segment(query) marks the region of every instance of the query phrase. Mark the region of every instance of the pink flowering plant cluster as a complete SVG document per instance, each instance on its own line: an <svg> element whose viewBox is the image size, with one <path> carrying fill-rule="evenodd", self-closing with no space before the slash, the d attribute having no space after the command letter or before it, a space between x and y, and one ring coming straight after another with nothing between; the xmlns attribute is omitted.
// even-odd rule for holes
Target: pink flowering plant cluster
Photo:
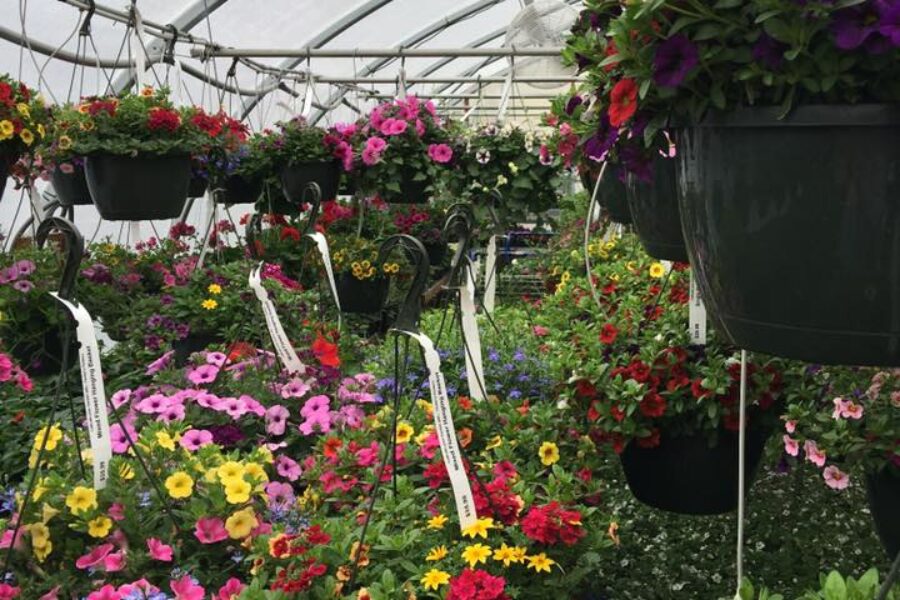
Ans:
<svg viewBox="0 0 900 600"><path fill-rule="evenodd" d="M820 472L825 484L834 489L842 490L852 485L862 485L866 478L888 470L896 477L900 472L900 396L900 372L892 370L811 367L810 371L814 373L814 382L808 395L789 404L786 412L782 439L785 453L799 462L810 464Z"/></svg>
<svg viewBox="0 0 900 600"><path fill-rule="evenodd" d="M450 139L443 122L437 115L432 100L423 101L412 95L405 98L383 103L373 108L367 118L344 130L346 138L352 140L359 182L362 189L379 196L389 202L402 199L401 183L405 182L431 185L442 171L449 167L454 159L454 152L449 143Z"/></svg>

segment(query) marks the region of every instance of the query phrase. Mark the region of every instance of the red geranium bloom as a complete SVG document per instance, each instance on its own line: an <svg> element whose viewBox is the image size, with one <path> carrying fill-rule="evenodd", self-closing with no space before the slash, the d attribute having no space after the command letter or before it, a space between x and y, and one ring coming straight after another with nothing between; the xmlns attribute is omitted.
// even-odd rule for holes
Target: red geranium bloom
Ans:
<svg viewBox="0 0 900 600"><path fill-rule="evenodd" d="M299 242L301 238L301 234L296 228L287 226L281 228L280 235L280 239L283 240L290 238L295 241Z"/></svg>
<svg viewBox="0 0 900 600"><path fill-rule="evenodd" d="M623 79L616 84L613 88L610 95L610 106L608 112L609 120L612 127L620 127L632 117L636 111L637 105L637 95L638 89L634 79Z"/></svg>
<svg viewBox="0 0 900 600"><path fill-rule="evenodd" d="M664 416L667 404L665 399L656 392L648 392L640 402L639 407L642 414L651 418Z"/></svg>
<svg viewBox="0 0 900 600"><path fill-rule="evenodd" d="M618 330L613 324L608 323L603 325L599 338L601 343L608 344L612 344L615 340L617 336Z"/></svg>
<svg viewBox="0 0 900 600"><path fill-rule="evenodd" d="M181 123L180 115L175 111L163 108L156 107L151 110L148 117L147 125L150 130L165 130L171 132L177 130Z"/></svg>
<svg viewBox="0 0 900 600"><path fill-rule="evenodd" d="M636 438L636 442L638 447L645 448L652 448L656 447L660 445L660 430L655 427L650 435L642 438Z"/></svg>
<svg viewBox="0 0 900 600"><path fill-rule="evenodd" d="M338 349L337 345L328 341L319 332L312 345L312 351L316 357L323 366L335 367L339 367L341 363L338 353Z"/></svg>

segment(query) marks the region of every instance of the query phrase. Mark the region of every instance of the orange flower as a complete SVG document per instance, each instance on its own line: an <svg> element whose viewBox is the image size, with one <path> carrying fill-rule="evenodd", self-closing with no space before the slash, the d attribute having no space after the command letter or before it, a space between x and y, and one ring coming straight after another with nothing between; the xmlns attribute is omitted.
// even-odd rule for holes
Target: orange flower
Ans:
<svg viewBox="0 0 900 600"><path fill-rule="evenodd" d="M336 437L330 437L325 440L323 451L324 455L329 458L337 458L338 452L342 446L343 442L340 438Z"/></svg>
<svg viewBox="0 0 900 600"><path fill-rule="evenodd" d="M461 445L464 448L468 447L471 443L473 438L473 432L469 427L464 427L459 430L458 434L458 438Z"/></svg>
<svg viewBox="0 0 900 600"><path fill-rule="evenodd" d="M471 399L466 396L459 396L458 401L459 406L463 409L467 411L471 409L473 405Z"/></svg>

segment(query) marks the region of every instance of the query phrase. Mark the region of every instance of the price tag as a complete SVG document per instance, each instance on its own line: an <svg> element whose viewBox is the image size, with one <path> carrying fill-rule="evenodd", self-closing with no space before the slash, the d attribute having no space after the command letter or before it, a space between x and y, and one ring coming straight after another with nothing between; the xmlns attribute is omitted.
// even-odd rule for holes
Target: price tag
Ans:
<svg viewBox="0 0 900 600"><path fill-rule="evenodd" d="M466 276L465 285L459 291L460 308L462 331L464 339L467 383L470 397L477 401L485 400L485 384L481 342L476 318L475 297L475 280L474 271L471 263L467 261L465 266Z"/></svg>
<svg viewBox="0 0 900 600"><path fill-rule="evenodd" d="M301 374L305 373L306 368L297 355L284 330L274 305L270 298L267 290L262 286L260 272L263 264L261 261L258 266L252 270L249 279L249 285L254 292L261 305L269 333L277 355L282 363L289 372Z"/></svg>
<svg viewBox="0 0 900 600"><path fill-rule="evenodd" d="M76 338L80 345L79 356L83 395L91 449L94 489L105 489L109 474L109 465L112 455L109 419L99 350L92 318L83 305L73 303L59 297L57 293L51 292L52 296L58 300L69 312L76 322Z"/></svg>
<svg viewBox="0 0 900 600"><path fill-rule="evenodd" d="M319 232L305 234L314 241L322 259L324 265L330 288L338 313L338 329L340 329L341 323L341 308L334 275L328 244L324 235Z"/></svg>
<svg viewBox="0 0 900 600"><path fill-rule="evenodd" d="M483 307L488 313L493 313L495 307L497 280L497 244L498 238L503 237L498 235L492 235L488 242L487 253L485 265L485 287Z"/></svg>
<svg viewBox="0 0 900 600"><path fill-rule="evenodd" d="M702 345L707 344L707 314L704 302L700 296L698 287L692 269L690 279L689 318L689 331L692 343Z"/></svg>

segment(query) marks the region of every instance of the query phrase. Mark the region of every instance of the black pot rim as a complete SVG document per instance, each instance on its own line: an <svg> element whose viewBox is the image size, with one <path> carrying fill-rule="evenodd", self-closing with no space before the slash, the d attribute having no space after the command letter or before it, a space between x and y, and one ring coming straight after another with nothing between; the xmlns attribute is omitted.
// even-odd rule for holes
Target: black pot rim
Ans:
<svg viewBox="0 0 900 600"><path fill-rule="evenodd" d="M783 107L773 106L743 107L727 112L711 112L701 121L692 126L702 128L719 128L723 127L744 128L776 128L833 126L844 127L877 127L900 125L900 104L840 104L828 105L814 104L794 107L785 117L779 118L783 112Z"/></svg>

